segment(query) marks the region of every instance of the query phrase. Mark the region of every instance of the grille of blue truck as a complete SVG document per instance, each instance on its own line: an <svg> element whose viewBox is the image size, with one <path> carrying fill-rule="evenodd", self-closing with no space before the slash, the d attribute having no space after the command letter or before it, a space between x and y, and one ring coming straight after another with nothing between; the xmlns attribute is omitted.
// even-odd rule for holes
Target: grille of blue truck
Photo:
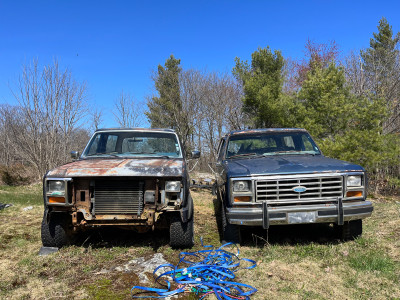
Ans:
<svg viewBox="0 0 400 300"><path fill-rule="evenodd" d="M143 207L144 182L125 180L120 181L118 180L96 180L94 192L94 212L96 215L113 214L135 214L139 215L142 213Z"/></svg>
<svg viewBox="0 0 400 300"><path fill-rule="evenodd" d="M270 204L286 204L303 202L318 202L331 201L332 199L336 199L343 196L343 176L333 176L331 177L314 177L290 178L266 179L256 180L256 200L260 202L265 201Z"/></svg>

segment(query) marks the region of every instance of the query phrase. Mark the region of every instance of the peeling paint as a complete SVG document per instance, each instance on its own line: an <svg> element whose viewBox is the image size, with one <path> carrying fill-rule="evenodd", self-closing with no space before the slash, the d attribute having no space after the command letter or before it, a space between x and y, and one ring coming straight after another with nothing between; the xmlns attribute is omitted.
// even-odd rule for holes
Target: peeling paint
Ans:
<svg viewBox="0 0 400 300"><path fill-rule="evenodd" d="M174 159L146 158L118 159L111 159L97 158L95 159L91 159L79 160L56 168L48 172L47 177L75 177L108 176L131 176L150 177L183 176L183 159L178 158Z"/></svg>

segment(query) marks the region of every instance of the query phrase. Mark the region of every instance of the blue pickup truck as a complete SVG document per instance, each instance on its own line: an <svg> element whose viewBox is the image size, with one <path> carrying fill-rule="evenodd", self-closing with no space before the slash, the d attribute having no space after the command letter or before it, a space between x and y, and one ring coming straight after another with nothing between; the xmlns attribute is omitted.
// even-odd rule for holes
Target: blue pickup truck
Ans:
<svg viewBox="0 0 400 300"><path fill-rule="evenodd" d="M358 165L326 157L321 152L309 133L304 129L292 128L273 128L236 131L232 131L221 139L218 150L218 157L216 165L216 189L218 197L221 201L222 227L224 241L240 242L240 226L261 226L267 230L271 225L288 224L329 223L336 224L340 237L344 240L354 239L362 234L362 219L371 216L373 209L372 203L366 200L367 192L367 177L364 168Z"/></svg>

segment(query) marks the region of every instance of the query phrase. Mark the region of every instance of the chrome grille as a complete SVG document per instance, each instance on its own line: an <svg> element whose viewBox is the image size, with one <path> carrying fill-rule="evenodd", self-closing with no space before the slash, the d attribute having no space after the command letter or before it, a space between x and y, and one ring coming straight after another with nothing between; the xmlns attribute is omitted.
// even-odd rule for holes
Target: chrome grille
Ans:
<svg viewBox="0 0 400 300"><path fill-rule="evenodd" d="M320 202L332 200L343 195L343 176L334 176L330 177L315 177L293 178L284 178L260 180L256 180L256 201L266 201L271 204L298 203L299 201L312 202ZM307 189L303 192L299 192L293 191L297 187L303 187Z"/></svg>
<svg viewBox="0 0 400 300"><path fill-rule="evenodd" d="M94 214L135 214L139 215L142 213L143 201L143 189L144 183L136 181L124 180L119 181L115 180L106 181L102 180L96 180L95 185L95 189Z"/></svg>

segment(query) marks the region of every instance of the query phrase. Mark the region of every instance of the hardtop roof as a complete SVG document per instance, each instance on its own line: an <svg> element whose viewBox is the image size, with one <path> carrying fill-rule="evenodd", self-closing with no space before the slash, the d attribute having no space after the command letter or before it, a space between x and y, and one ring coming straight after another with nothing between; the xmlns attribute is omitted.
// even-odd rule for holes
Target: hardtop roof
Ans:
<svg viewBox="0 0 400 300"><path fill-rule="evenodd" d="M236 130L232 131L225 135L226 136L236 135L243 134L255 134L259 133L276 132L308 132L306 129L302 128L257 128L259 129L254 129Z"/></svg>
<svg viewBox="0 0 400 300"><path fill-rule="evenodd" d="M111 131L109 132L116 131L142 131L147 132L145 131L163 132L168 132L175 133L175 130L166 128L130 128L122 127L120 128L101 128L96 130L95 132L104 131Z"/></svg>

